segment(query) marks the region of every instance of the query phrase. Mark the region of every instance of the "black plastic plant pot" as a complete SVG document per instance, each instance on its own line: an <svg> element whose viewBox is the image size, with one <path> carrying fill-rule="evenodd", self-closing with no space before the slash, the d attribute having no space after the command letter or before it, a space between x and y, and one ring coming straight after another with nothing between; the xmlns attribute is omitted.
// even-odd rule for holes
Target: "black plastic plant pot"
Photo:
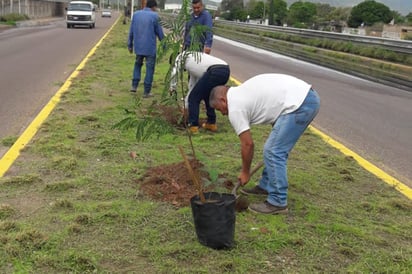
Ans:
<svg viewBox="0 0 412 274"><path fill-rule="evenodd" d="M202 203L198 195L192 197L190 201L192 210L197 237L199 242L204 245L216 249L229 249L233 247L234 243L235 222L236 218L235 210L236 198L233 194L229 194L213 192L203 193L206 199L206 203Z"/></svg>

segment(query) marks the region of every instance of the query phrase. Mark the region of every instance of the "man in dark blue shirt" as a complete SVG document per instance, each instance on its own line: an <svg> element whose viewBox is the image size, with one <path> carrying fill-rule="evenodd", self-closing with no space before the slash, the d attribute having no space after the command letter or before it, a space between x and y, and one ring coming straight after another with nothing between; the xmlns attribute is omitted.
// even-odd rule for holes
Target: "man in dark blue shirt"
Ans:
<svg viewBox="0 0 412 274"><path fill-rule="evenodd" d="M144 81L144 98L153 96L151 92L156 59L156 37L161 41L164 37L163 30L159 22L159 17L156 11L157 4L156 0L148 0L145 8L134 13L132 19L128 37L128 41L127 45L130 53L135 52L136 56L134 67L131 92L136 92L141 76L141 69L145 58L146 60L146 73Z"/></svg>
<svg viewBox="0 0 412 274"><path fill-rule="evenodd" d="M193 12L189 20L185 25L184 42L184 50L189 49L193 51L198 51L210 54L213 40L212 25L213 24L211 15L204 7L202 0L192 0L192 8ZM202 29L195 27L193 26L198 26L200 25Z"/></svg>

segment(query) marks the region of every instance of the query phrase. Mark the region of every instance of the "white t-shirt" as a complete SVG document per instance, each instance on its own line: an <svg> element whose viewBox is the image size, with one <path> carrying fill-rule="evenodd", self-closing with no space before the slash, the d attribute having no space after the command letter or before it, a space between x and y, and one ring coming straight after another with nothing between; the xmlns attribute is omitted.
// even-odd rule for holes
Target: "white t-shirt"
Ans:
<svg viewBox="0 0 412 274"><path fill-rule="evenodd" d="M171 75L171 80L170 87L174 89L176 86L178 78L177 75L183 62L184 62L184 69L188 72L190 76L189 85L189 92L191 91L199 79L200 79L210 66L215 65L227 65L227 63L221 59L220 59L209 54L204 53L200 52L183 52L177 56Z"/></svg>
<svg viewBox="0 0 412 274"><path fill-rule="evenodd" d="M290 113L298 109L306 97L312 85L292 76L281 74L262 74L251 78L238 87L230 87L227 94L228 112L228 117L236 133L239 135L243 132L250 129L250 125L255 124L273 124L280 115Z"/></svg>

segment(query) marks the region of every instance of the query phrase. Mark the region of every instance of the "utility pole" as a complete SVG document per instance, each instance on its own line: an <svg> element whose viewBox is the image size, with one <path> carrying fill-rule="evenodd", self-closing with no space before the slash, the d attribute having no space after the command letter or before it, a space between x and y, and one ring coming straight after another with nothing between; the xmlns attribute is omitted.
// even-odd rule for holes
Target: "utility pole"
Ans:
<svg viewBox="0 0 412 274"><path fill-rule="evenodd" d="M267 0L263 0L263 22L261 22L265 25L267 25L266 22L266 6ZM272 1L274 0L270 0Z"/></svg>
<svg viewBox="0 0 412 274"><path fill-rule="evenodd" d="M131 0L131 13L130 11L131 15L130 13L130 19L132 19L134 11L134 0Z"/></svg>
<svg viewBox="0 0 412 274"><path fill-rule="evenodd" d="M140 9L144 9L146 6L146 0L141 0L141 4ZM134 0L132 0L131 5L132 5L131 10L131 20L133 15L134 9Z"/></svg>

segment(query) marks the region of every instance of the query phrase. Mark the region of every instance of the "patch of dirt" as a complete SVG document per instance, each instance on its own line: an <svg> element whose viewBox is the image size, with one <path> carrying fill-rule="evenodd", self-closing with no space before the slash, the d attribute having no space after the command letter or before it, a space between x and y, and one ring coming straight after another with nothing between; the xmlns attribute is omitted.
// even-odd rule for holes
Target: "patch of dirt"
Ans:
<svg viewBox="0 0 412 274"><path fill-rule="evenodd" d="M149 196L154 199L170 203L177 207L187 206L190 202L190 198L197 194L198 191L186 167L184 162L174 164L164 165L150 168L145 175L144 180L141 184L140 189L144 194ZM190 163L194 171L198 173L200 178L204 177L209 178L206 172L201 170L203 165L197 161L192 160Z"/></svg>
<svg viewBox="0 0 412 274"><path fill-rule="evenodd" d="M190 200L193 196L198 194L198 190L193 182L192 178L189 173L184 162L183 161L178 163L168 165L164 165L150 168L146 173L143 180L140 184L140 191L153 199L169 203L176 207L182 207L190 205ZM201 182L203 178L210 180L208 173L203 167L203 164L196 160L191 160L189 161L194 172L198 174ZM233 188L233 183L225 179L224 186L229 189ZM214 185L211 186L204 189L204 192L213 191Z"/></svg>
<svg viewBox="0 0 412 274"><path fill-rule="evenodd" d="M160 105L160 104L156 106L157 108L156 113L164 118L166 122L170 124L178 129L185 129L185 122L187 118L187 110L183 109L183 107L178 107L174 105ZM200 113L201 115L206 112L206 110L204 104L200 104ZM207 118L205 117L199 117L199 125L201 125L205 122L207 122Z"/></svg>
<svg viewBox="0 0 412 274"><path fill-rule="evenodd" d="M157 110L159 114L160 115L170 124L175 127L179 129L184 129L185 127L184 122L183 109L180 109L176 106L159 105Z"/></svg>
<svg viewBox="0 0 412 274"><path fill-rule="evenodd" d="M47 199L40 194L35 193L31 192L32 193L21 194L17 197L12 198L4 201L7 204L0 204L0 208L6 205L10 205L13 210L15 210L14 215L16 217L26 217L32 215L37 211L42 208L47 207L48 203Z"/></svg>
<svg viewBox="0 0 412 274"><path fill-rule="evenodd" d="M148 169L143 179L140 183L140 190L143 194L148 196L155 200L170 203L176 207L182 207L190 205L190 199L194 196L198 194L198 190L186 166L184 161L168 165L157 166ZM183 111L174 106L158 105L157 112L165 118L168 123L180 130L185 130L184 122ZM191 159L189 161L193 171L197 174L200 182L202 183L204 179L210 180L210 177L203 164L197 160ZM225 179L223 182L223 186L227 189L232 189L235 185L229 180ZM216 186L215 184L203 189L204 192L213 191ZM199 123L205 122L207 120L203 118L199 119ZM225 178L225 175L221 175L220 178Z"/></svg>

